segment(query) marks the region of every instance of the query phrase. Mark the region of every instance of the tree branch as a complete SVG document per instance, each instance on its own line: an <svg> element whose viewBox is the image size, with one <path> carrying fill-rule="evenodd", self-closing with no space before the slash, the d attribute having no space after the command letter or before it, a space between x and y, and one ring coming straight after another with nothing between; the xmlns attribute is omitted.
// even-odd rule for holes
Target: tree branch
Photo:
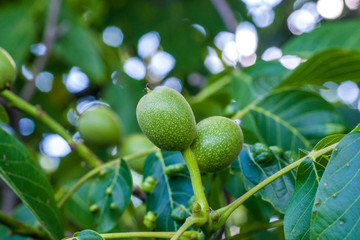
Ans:
<svg viewBox="0 0 360 240"><path fill-rule="evenodd" d="M225 25L228 30L229 31L233 33L235 32L237 26L237 22L235 17L230 7L226 1L227 0L211 0L212 3L218 12L223 21Z"/></svg>
<svg viewBox="0 0 360 240"><path fill-rule="evenodd" d="M47 63L51 54L51 52L57 36L57 30L58 30L56 26L58 21L59 14L62 0L52 0L49 6L48 14L47 19L46 26L44 30L42 42L46 47L46 51L44 55L37 57L34 63L33 70L33 74L34 78L32 81L28 81L23 90L21 96L24 100L29 101L33 95L35 90L35 79L38 74L45 69Z"/></svg>

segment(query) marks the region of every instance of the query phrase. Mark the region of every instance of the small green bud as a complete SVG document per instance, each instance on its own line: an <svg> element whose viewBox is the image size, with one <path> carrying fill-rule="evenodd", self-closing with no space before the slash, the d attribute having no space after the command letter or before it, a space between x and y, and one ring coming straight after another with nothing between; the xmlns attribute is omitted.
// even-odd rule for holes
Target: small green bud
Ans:
<svg viewBox="0 0 360 240"><path fill-rule="evenodd" d="M142 184L142 190L146 193L151 193L155 187L157 183L154 177L150 176L146 177Z"/></svg>
<svg viewBox="0 0 360 240"><path fill-rule="evenodd" d="M193 206L192 207L192 212L195 217L199 217L201 212L201 206L198 202L194 202Z"/></svg>
<svg viewBox="0 0 360 240"><path fill-rule="evenodd" d="M99 210L99 206L96 204L94 204L90 206L89 211L95 213L93 212L97 212Z"/></svg>
<svg viewBox="0 0 360 240"><path fill-rule="evenodd" d="M171 216L173 220L181 222L185 221L186 217L186 211L184 206L182 205L179 206L172 211Z"/></svg>
<svg viewBox="0 0 360 240"><path fill-rule="evenodd" d="M110 204L110 208L111 210L115 210L116 208L116 204L114 202Z"/></svg>
<svg viewBox="0 0 360 240"><path fill-rule="evenodd" d="M200 239L199 234L193 233L190 237L191 240L199 240Z"/></svg>
<svg viewBox="0 0 360 240"><path fill-rule="evenodd" d="M157 217L154 212L150 211L149 212L148 211L144 217L144 218L143 222L146 228L150 230L152 230L156 227L156 223Z"/></svg>
<svg viewBox="0 0 360 240"><path fill-rule="evenodd" d="M166 166L164 171L167 176L172 177L181 174L185 174L187 172L187 168L186 164L180 163L175 163L177 164L173 164Z"/></svg>
<svg viewBox="0 0 360 240"><path fill-rule="evenodd" d="M257 143L253 145L252 152L255 163L256 162L261 164L269 162L274 159L274 155L272 152L270 148L269 148L264 144L261 143Z"/></svg>
<svg viewBox="0 0 360 240"><path fill-rule="evenodd" d="M281 155L280 156L284 154L284 152L282 148L278 146L271 146L269 147L270 149L273 153L273 154L277 155Z"/></svg>
<svg viewBox="0 0 360 240"><path fill-rule="evenodd" d="M112 187L108 187L106 190L106 194L109 195L113 194L112 193Z"/></svg>
<svg viewBox="0 0 360 240"><path fill-rule="evenodd" d="M214 210L211 214L211 217L214 222L217 222L219 220L220 216L219 212L215 211Z"/></svg>

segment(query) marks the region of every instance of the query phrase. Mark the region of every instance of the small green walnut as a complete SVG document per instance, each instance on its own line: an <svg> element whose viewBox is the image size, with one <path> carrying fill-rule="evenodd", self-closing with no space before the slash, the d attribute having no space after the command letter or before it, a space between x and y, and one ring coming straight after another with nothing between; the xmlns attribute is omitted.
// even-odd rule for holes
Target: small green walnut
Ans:
<svg viewBox="0 0 360 240"><path fill-rule="evenodd" d="M140 127L144 134L158 147L164 150L171 151L182 151L188 148L194 139L195 137L195 128L196 124L194 115L190 106L182 95L173 89L164 87L149 91L146 95L142 97L137 106L136 111L137 119Z"/></svg>
<svg viewBox="0 0 360 240"><path fill-rule="evenodd" d="M16 77L16 65L14 61L7 51L0 47L0 90L8 86L9 86L15 81Z"/></svg>
<svg viewBox="0 0 360 240"><path fill-rule="evenodd" d="M119 144L121 141L121 137L122 129L120 120L118 116L112 110L107 107L103 106L98 106L88 110L81 115L78 122L78 129L81 137L88 143L92 145L103 147L108 146L114 144Z"/></svg>
<svg viewBox="0 0 360 240"><path fill-rule="evenodd" d="M243 144L243 134L240 126L230 119L223 117L216 116L207 118L198 123L196 127L196 137L191 146L191 149L199 166L199 169L204 172L213 172L221 170L227 167L233 161L234 161L241 151Z"/></svg>
<svg viewBox="0 0 360 240"><path fill-rule="evenodd" d="M122 144L121 149L121 155L124 156L132 154L134 154L142 152L152 148L154 145L145 135L141 134L133 134L127 137L126 137ZM132 169L139 173L143 173L143 168L145 163L146 157L147 156L144 156L127 162L128 166Z"/></svg>

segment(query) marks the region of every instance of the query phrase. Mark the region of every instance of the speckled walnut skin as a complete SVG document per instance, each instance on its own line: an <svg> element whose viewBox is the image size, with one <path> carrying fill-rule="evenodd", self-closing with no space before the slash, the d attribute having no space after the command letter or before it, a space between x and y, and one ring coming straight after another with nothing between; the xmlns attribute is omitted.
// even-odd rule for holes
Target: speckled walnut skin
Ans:
<svg viewBox="0 0 360 240"><path fill-rule="evenodd" d="M142 97L137 106L136 112L139 125L144 134L158 147L164 150L171 151L182 151L188 148L194 139L196 134L195 130L196 124L194 115L190 106L182 95L173 89L163 87L149 92L149 93Z"/></svg>
<svg viewBox="0 0 360 240"><path fill-rule="evenodd" d="M221 170L225 168L235 160L240 153L243 145L243 134L241 129L233 120L223 117L209 117L198 123L196 127L196 137L191 147L199 166L199 169L204 172L213 172Z"/></svg>

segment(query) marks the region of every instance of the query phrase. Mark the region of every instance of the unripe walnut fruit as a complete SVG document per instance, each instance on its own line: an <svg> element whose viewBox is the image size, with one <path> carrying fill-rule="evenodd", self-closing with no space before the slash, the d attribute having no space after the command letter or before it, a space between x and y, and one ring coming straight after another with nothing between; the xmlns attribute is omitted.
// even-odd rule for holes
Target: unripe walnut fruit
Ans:
<svg viewBox="0 0 360 240"><path fill-rule="evenodd" d="M195 136L195 128L196 124L194 115L190 106L182 95L173 89L163 87L151 91L141 98L137 106L136 113L139 125L144 134L158 147L164 150L171 151L181 151L187 149L192 142Z"/></svg>
<svg viewBox="0 0 360 240"><path fill-rule="evenodd" d="M237 157L239 155L243 145L243 134L241 128L233 120L223 117L216 116L207 118L199 122L196 127L196 137L191 146L192 151L198 164L200 170L204 172L213 172L221 170L230 165Z"/></svg>
<svg viewBox="0 0 360 240"><path fill-rule="evenodd" d="M103 147L108 146L114 144L119 144L121 141L121 137L122 129L120 120L116 113L107 107L103 106L100 106L89 109L80 116L78 124L78 129L81 137L89 144Z"/></svg>
<svg viewBox="0 0 360 240"><path fill-rule="evenodd" d="M7 86L9 86L15 81L16 77L16 66L14 61L7 51L0 47L0 90L6 87Z"/></svg>

